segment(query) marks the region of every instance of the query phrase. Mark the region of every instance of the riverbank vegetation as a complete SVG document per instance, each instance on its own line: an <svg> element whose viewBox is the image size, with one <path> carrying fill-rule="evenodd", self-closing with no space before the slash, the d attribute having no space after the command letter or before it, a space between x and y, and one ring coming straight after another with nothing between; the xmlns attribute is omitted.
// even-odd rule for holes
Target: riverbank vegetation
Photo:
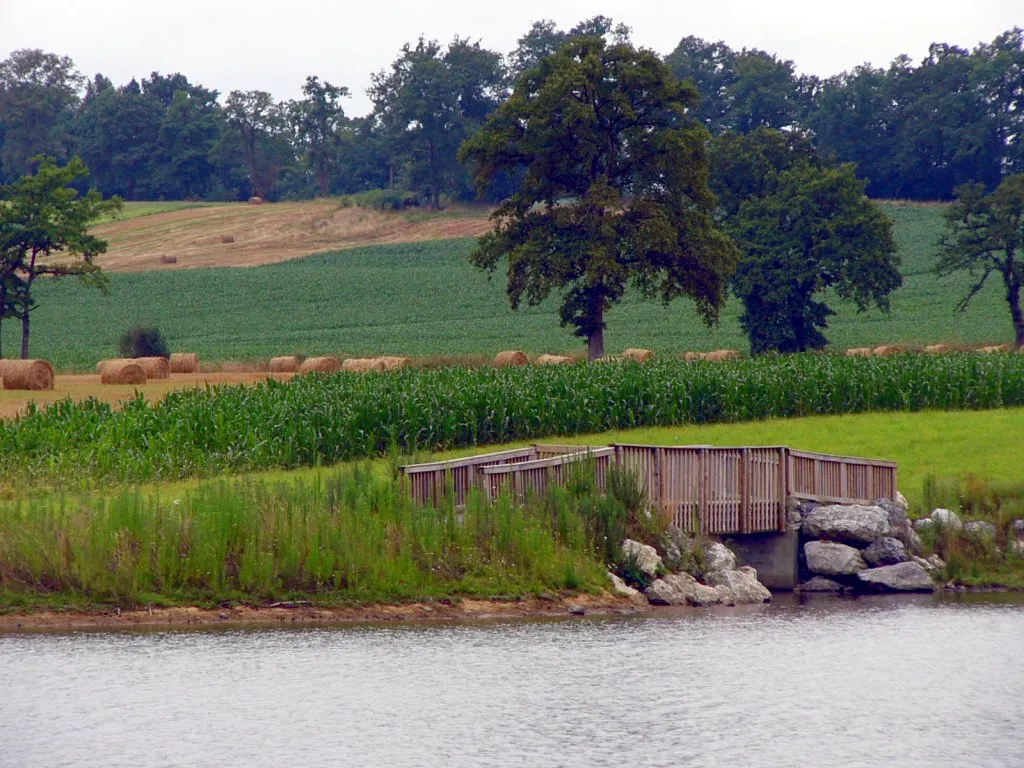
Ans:
<svg viewBox="0 0 1024 768"><path fill-rule="evenodd" d="M226 600L256 603L302 599L328 605L344 602L372 603L473 597L495 599L558 594L563 590L596 592L607 585L602 561L609 541L619 542L625 531L627 512L614 498L597 497L591 484L580 483L519 507L506 498L492 504L473 498L464 510L415 508L402 496L396 478L355 464L289 482L260 479L214 480L181 490L127 488L110 495L53 495L0 503L0 605L17 608L45 605L215 605Z"/></svg>
<svg viewBox="0 0 1024 768"><path fill-rule="evenodd" d="M923 485L923 509L948 508L963 519L954 525L930 526L920 531L923 541L946 561L945 577L956 584L981 587L996 585L1024 590L1024 476L1018 467L1012 478L997 480L983 474L970 474L966 476L928 476Z"/></svg>

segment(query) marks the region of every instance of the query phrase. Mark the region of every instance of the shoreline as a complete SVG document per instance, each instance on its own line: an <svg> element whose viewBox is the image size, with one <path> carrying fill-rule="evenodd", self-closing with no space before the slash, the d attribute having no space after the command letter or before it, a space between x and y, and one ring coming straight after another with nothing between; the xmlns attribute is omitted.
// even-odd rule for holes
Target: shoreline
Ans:
<svg viewBox="0 0 1024 768"><path fill-rule="evenodd" d="M131 629L136 628L232 626L304 626L388 622L429 621L450 621L511 618L554 618L575 615L615 616L646 612L654 608L647 603L607 594L600 595L580 595L549 600L533 597L522 600L463 599L453 602L425 602L339 606L320 606L286 602L263 606L238 605L230 607L204 608L193 606L156 607L134 610L109 609L60 611L51 608L0 614L0 633L27 630Z"/></svg>
<svg viewBox="0 0 1024 768"><path fill-rule="evenodd" d="M643 600L605 593L600 595L583 594L552 599L533 597L520 600L474 599L443 601L335 606L318 606L302 601L256 606L249 605L209 608L188 605L127 610L98 608L94 610L76 609L64 611L51 608L29 609L0 614L0 633L42 630L54 631L182 628L233 627L304 627L371 623L444 622L501 619L549 619L573 616L624 616L683 610L706 611L723 610L734 611L742 607L723 607L655 606ZM1024 594L1024 589L1002 586L946 586L938 586L932 595ZM804 597L814 599L829 597L842 600L896 596L900 593L848 594L807 592ZM772 596L799 600L802 593L785 591ZM923 593L903 593L919 596Z"/></svg>

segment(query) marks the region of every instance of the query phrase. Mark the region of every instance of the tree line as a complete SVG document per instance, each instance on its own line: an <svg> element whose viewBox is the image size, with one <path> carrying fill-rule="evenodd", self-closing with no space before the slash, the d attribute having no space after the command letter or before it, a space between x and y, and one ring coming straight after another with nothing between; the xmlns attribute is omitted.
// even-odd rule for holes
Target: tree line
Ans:
<svg viewBox="0 0 1024 768"><path fill-rule="evenodd" d="M408 189L426 205L439 206L442 200L472 200L478 192L468 168L458 160L458 150L511 95L515 81L569 41L597 35L610 43L629 43L630 28L599 15L566 30L549 21L535 22L508 55L486 49L479 42L457 37L447 44L423 39L404 45L389 67L371 76L371 113L361 117L347 116L343 105L349 89L310 75L297 99L280 101L264 90L220 92L191 82L183 73L156 73L118 86L102 74L84 78L70 58L33 49L13 51L0 65L0 183L11 182L33 170L32 157L45 154L63 163L79 155L90 171L81 184L129 200L156 199L240 200L252 196L297 199L378 189ZM764 51L686 37L662 61L677 79L690 81L698 95L688 111L715 137L771 129L804 135L818 153L839 163L853 163L870 196L878 198L951 199L957 186L972 181L992 191L1004 177L1024 170L1024 31L1016 27L971 50L935 42L920 63L901 55L885 69L865 64L827 79L797 73L795 63ZM489 201L503 200L515 187L512 168L481 190Z"/></svg>
<svg viewBox="0 0 1024 768"><path fill-rule="evenodd" d="M836 299L888 310L890 294L903 283L891 222L867 195L868 180L857 177L855 165L817 147L813 133L752 123L712 131L694 76L678 77L668 61L630 44L626 28L605 25L589 34L535 25L534 31L564 35L521 40L523 70L498 104L500 80L462 79L456 97L450 75L468 68L495 72L501 58L459 39L446 49L423 40L405 49L390 71L375 75L372 96L391 111L372 115L387 146L389 182L397 175L421 190L426 203L437 206L456 181L478 194L501 194L492 218L494 229L482 237L470 260L485 271L507 268L507 293L512 307L560 296L560 322L586 341L590 359L603 357L606 316L630 288L667 304L680 296L693 300L704 323L714 324L730 291L744 306L740 319L754 354L822 349L829 343L824 333ZM104 201L94 187L81 197L72 186L89 175L77 155L64 165L39 154L29 160L37 169L0 188L0 316L22 320L22 355L27 357L32 282L41 275L71 276L104 285L93 259L106 245L88 234L88 222L120 206L120 198ZM991 185L980 178L955 186L936 272L970 271L976 280L960 306L961 310L994 274L1003 279L1017 346L1024 346L1024 264L1017 256L1024 239L1024 176L1007 163ZM254 190L268 194L288 163L287 141L266 142L268 126L289 126L305 143L304 165L309 183L329 190L338 155L340 89L311 77L302 91L307 98L284 107L256 93L231 94L224 107L226 126L234 132ZM121 146L99 160L111 163ZM178 89L169 102L187 100Z"/></svg>

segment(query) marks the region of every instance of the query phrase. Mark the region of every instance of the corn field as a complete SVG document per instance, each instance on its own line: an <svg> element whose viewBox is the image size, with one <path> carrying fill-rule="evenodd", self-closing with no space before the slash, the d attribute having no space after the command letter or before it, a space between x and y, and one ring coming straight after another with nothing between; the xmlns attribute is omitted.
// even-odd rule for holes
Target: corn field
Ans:
<svg viewBox="0 0 1024 768"><path fill-rule="evenodd" d="M101 401L61 402L44 409L34 408L14 421L0 423L0 477L7 483L46 483L72 480L135 481L178 478L273 468L292 468L394 453L402 454L628 428L884 411L983 409L1024 405L1024 354L950 354L862 358L822 355L769 357L725 363L666 361L642 364L627 362L544 367L414 370L384 373L303 376L286 383L270 380L256 386L223 386L175 392L153 405L138 397L117 411Z"/></svg>

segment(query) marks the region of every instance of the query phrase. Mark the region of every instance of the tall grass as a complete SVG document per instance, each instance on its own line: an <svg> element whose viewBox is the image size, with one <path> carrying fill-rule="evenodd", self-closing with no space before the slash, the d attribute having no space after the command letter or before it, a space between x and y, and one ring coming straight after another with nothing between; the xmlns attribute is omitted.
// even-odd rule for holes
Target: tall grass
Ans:
<svg viewBox="0 0 1024 768"><path fill-rule="evenodd" d="M0 602L27 603L56 594L78 602L126 604L282 599L299 594L323 601L393 601L458 595L492 597L602 586L605 579L591 514L595 506L614 505L615 501L558 489L549 496L516 508L506 498L492 504L474 498L463 511L416 508L401 497L395 481L351 466L309 481L293 483L208 481L177 499L130 489L111 497L51 497L0 504Z"/></svg>
<svg viewBox="0 0 1024 768"><path fill-rule="evenodd" d="M397 452L408 453L637 427L748 421L776 417L931 409L980 409L1024 404L1024 356L953 354L941 356L904 355L891 358L850 358L832 355L806 355L717 363L673 361L495 369L446 368L363 375L347 374L301 377L285 384L270 380L258 386L225 386L175 392L153 405L140 396L118 411L96 400L79 403L65 401L0 424L0 474L23 483L81 478L126 481L179 478L223 472L307 466Z"/></svg>
<svg viewBox="0 0 1024 768"><path fill-rule="evenodd" d="M973 475L959 478L939 478L929 475L924 482L925 509L946 508L953 510L966 522L983 521L993 525L994 535L969 530L969 524L960 529L932 526L921 533L925 543L946 561L945 578L956 583L977 586L999 585L1024 589L1024 551L1018 548L1014 520L1024 520L1024 473L1015 481L997 481Z"/></svg>

